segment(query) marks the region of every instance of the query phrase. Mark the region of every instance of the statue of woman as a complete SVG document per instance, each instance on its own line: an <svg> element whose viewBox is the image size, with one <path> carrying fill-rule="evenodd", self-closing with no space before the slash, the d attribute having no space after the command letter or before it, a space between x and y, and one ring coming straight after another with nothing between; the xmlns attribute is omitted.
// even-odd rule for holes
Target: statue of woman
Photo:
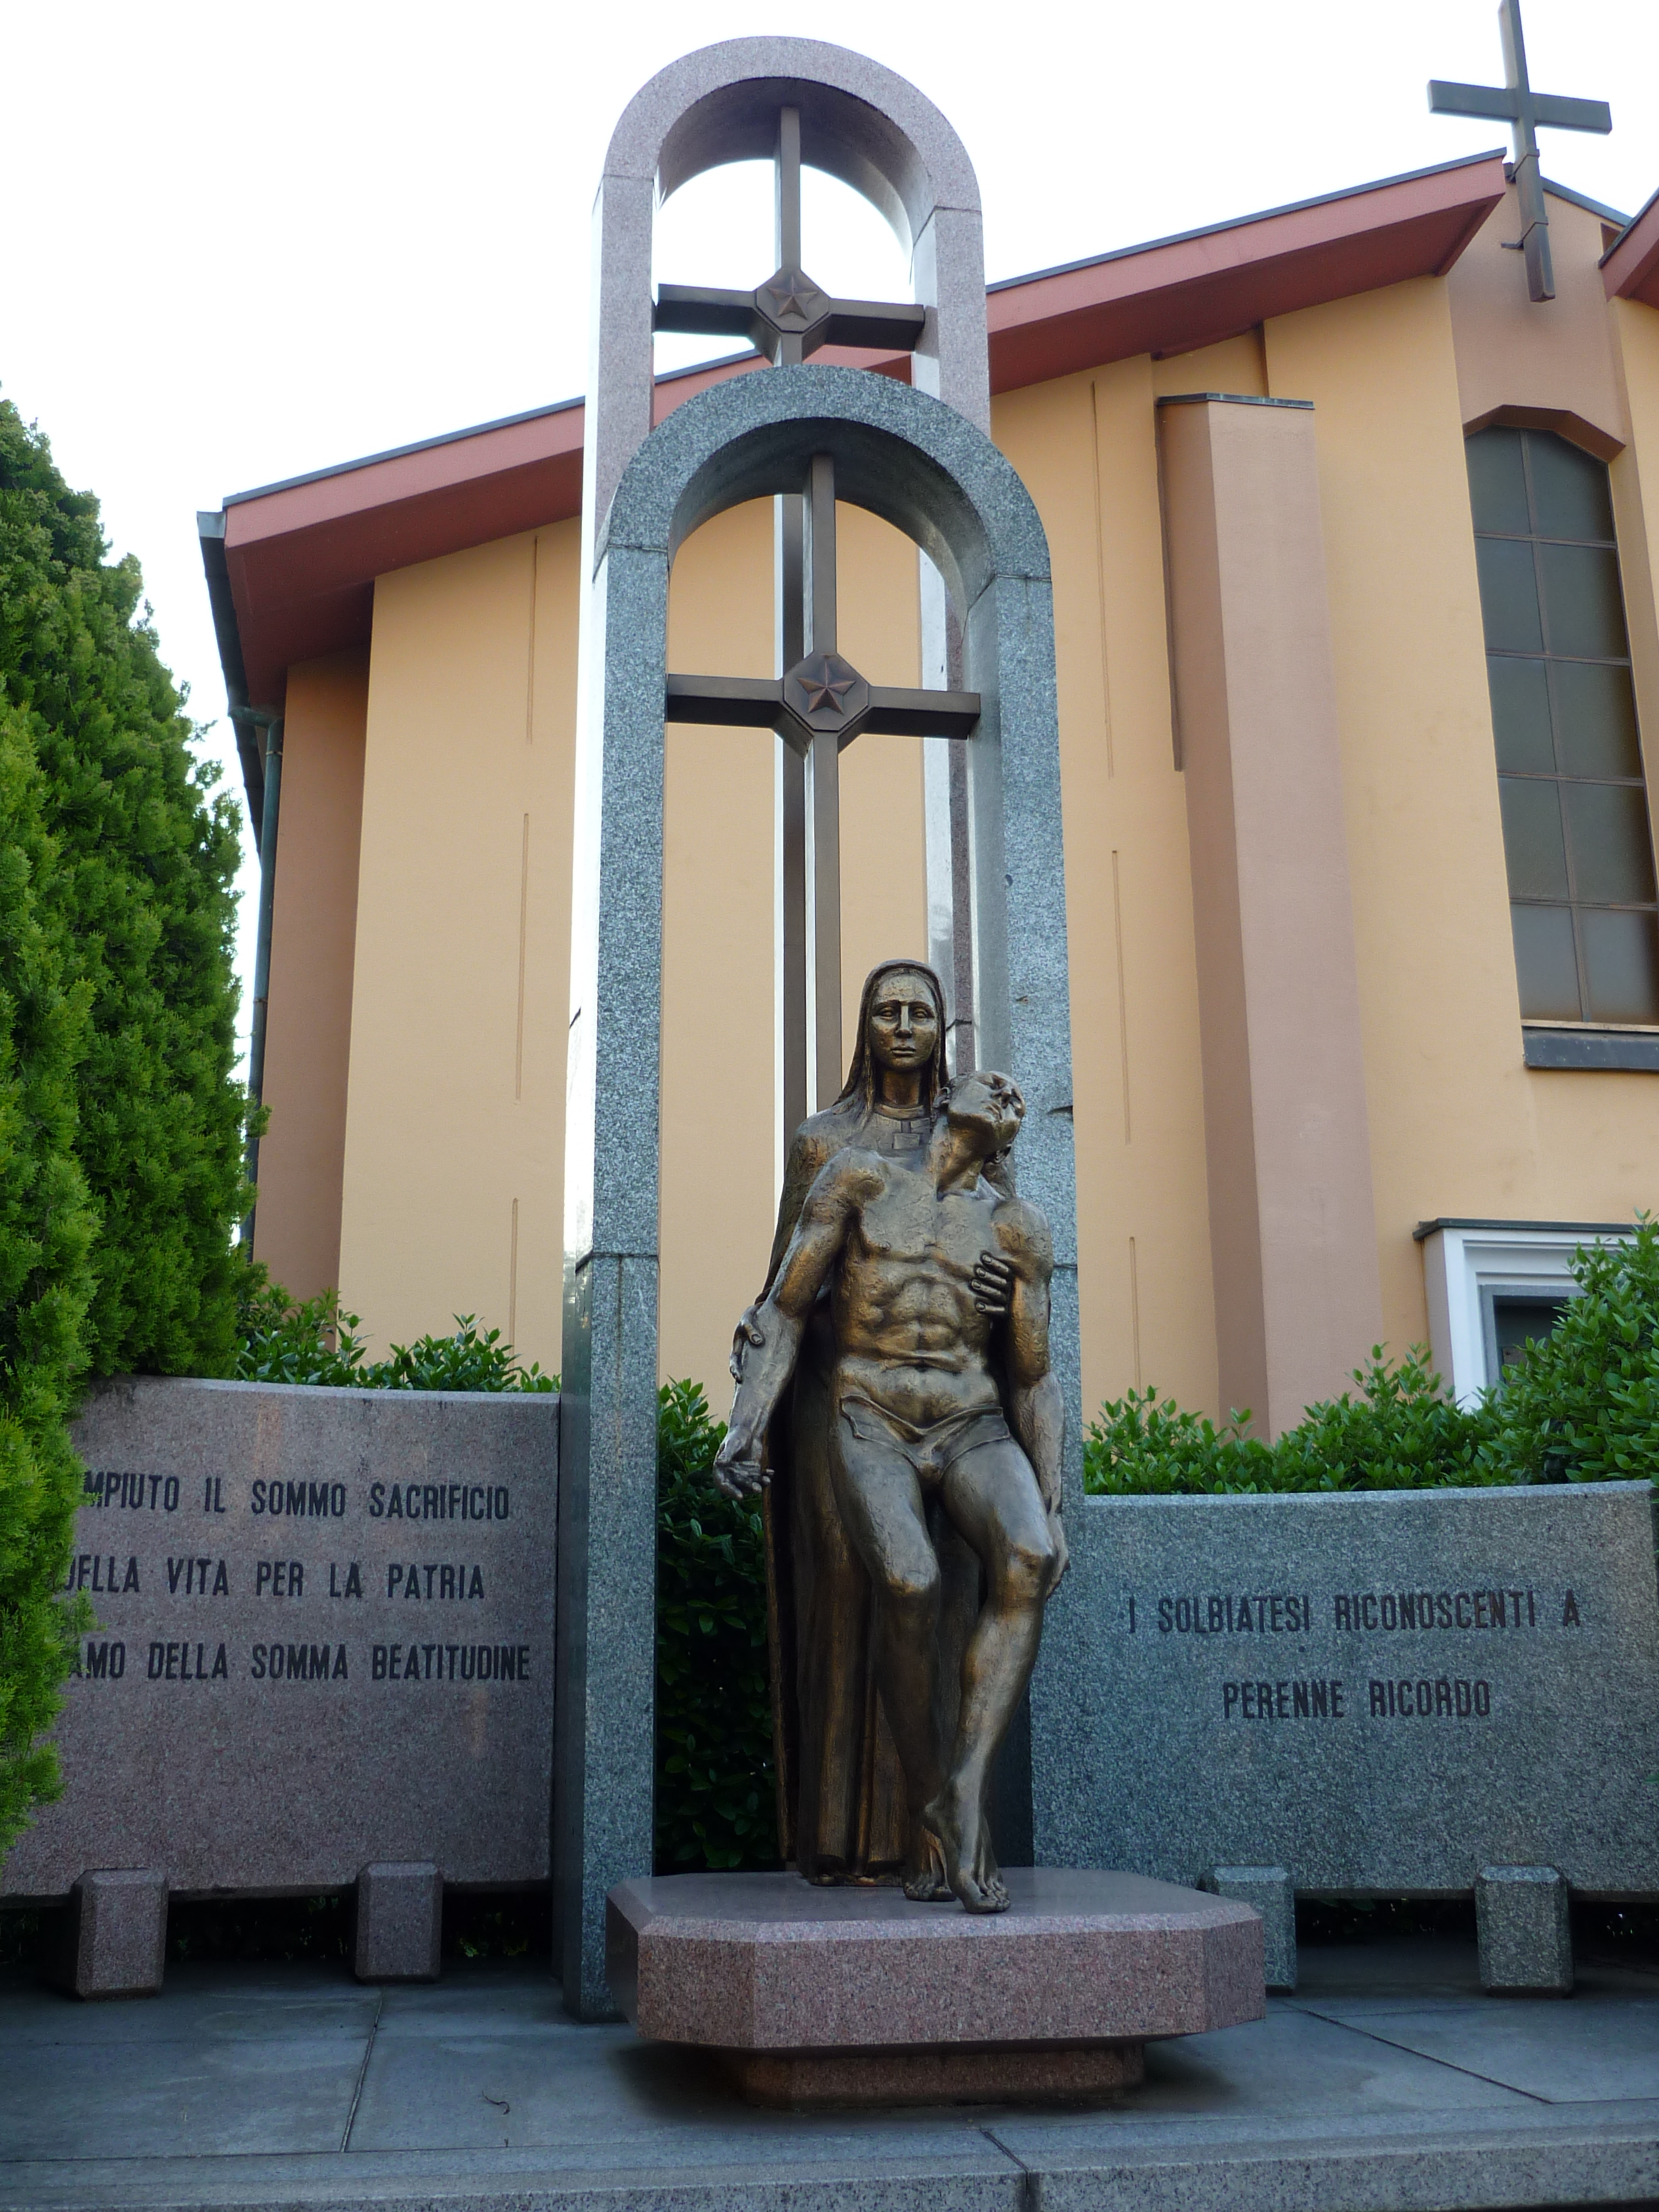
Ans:
<svg viewBox="0 0 1659 2212"><path fill-rule="evenodd" d="M950 1895L926 1838L909 1832L902 1776L871 1670L872 1596L868 1578L842 1528L830 1480L829 1376L835 1354L827 1297L821 1299L802 1347L787 1418L775 1420L769 1443L773 1477L764 1495L770 1659L781 1850L817 1883L902 1881L913 1896ZM896 1156L925 1151L933 1128L937 1095L945 1081L944 995L936 974L922 962L894 959L878 965L865 981L848 1082L833 1104L802 1123L790 1147L766 1284L737 1327L731 1370L739 1381L744 1346L760 1341L755 1317L791 1239L806 1195L823 1164L848 1145ZM940 1515L935 1538L946 1581L940 1640L946 1656L963 1639L978 1604L978 1562ZM1005 1263L988 1259L975 1282L978 1302L988 1313L1006 1311L1011 1279ZM956 1668L947 1662L940 1670L947 1700L954 1700Z"/></svg>

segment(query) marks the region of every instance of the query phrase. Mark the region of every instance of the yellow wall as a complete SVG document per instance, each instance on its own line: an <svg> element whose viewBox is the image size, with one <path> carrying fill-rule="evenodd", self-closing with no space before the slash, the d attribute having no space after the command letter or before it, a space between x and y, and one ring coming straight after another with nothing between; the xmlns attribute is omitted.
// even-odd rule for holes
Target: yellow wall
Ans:
<svg viewBox="0 0 1659 2212"><path fill-rule="evenodd" d="M1436 1215L1613 1219L1659 1195L1651 1078L1524 1069L1463 458L1455 316L1446 281L1426 279L1272 321L1266 329L1173 361L1131 360L999 398L994 429L1037 501L1054 556L1074 1038L1085 1406L1139 1383L1218 1411L1188 822L1171 729L1154 422L1158 395L1200 390L1266 392L1315 402L1386 1329L1396 1350L1427 1334L1414 1223ZM368 686L340 1249L341 1292L380 1346L470 1310L556 1365L577 576L574 521L387 575L378 584ZM775 1209L774 738L764 733L684 728L668 733L663 1101L662 1370L700 1378L721 1411L731 1322L758 1285ZM865 737L842 759L845 1021L873 960L926 945L920 744ZM773 665L771 515L765 502L720 517L683 549L671 589L671 661L685 670L769 674ZM1659 315L1620 306L1611 318L1628 447L1613 465L1646 743L1658 743ZM915 552L884 524L842 509L842 648L877 682L914 683L918 658Z"/></svg>
<svg viewBox="0 0 1659 2212"><path fill-rule="evenodd" d="M378 582L370 673L341 1247L341 1294L376 1346L447 1325L457 1311L511 1331L525 1354L556 1368L559 1358L564 1046L567 1023L578 526L574 521L398 572Z"/></svg>
<svg viewBox="0 0 1659 2212"><path fill-rule="evenodd" d="M337 1286L339 1273L343 1148L347 1105L368 669L367 651L352 649L289 668L286 684L279 848L276 874L263 1099L270 1119L259 1148L253 1255L276 1282L301 1301Z"/></svg>
<svg viewBox="0 0 1659 2212"><path fill-rule="evenodd" d="M1653 1078L1643 1074L1528 1071L1524 1066L1451 321L1444 282L1425 279L1279 319L1266 326L1267 356L1273 394L1314 401L1340 711L1386 1332L1394 1350L1428 1335L1422 1269L1411 1229L1434 1216L1613 1220L1653 1200L1659 1180Z"/></svg>

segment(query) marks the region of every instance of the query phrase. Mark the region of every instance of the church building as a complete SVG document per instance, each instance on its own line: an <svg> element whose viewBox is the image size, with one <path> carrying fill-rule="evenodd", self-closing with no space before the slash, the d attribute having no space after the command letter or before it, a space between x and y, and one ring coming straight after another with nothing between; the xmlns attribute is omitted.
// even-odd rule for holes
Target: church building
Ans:
<svg viewBox="0 0 1659 2212"><path fill-rule="evenodd" d="M1632 221L1547 183L1552 295L1535 299L1521 184L1496 152L994 284L985 294L994 437L1036 503L1053 567L1073 1045L1083 1407L1144 1387L1278 1433L1371 1352L1425 1343L1459 1394L1478 1391L1566 1292L1574 1245L1659 1200L1659 899L1645 763L1659 738L1659 200ZM471 1312L550 1369L559 1364L585 408L573 400L233 496L199 526L229 696L282 718L254 1253L296 1295L335 1286L379 1349ZM668 726L663 896L659 1368L700 1381L723 1414L732 1327L763 1279L783 1159L776 869L781 741L769 728ZM865 732L840 758L842 1034L849 1050L865 973L890 955L929 958L928 755L953 739ZM777 677L771 498L727 510L684 544L672 571L670 669ZM927 682L916 548L852 505L839 509L840 648L874 686ZM722 379L789 374L757 355L657 380L656 419ZM908 381L912 356L890 342L812 356ZM243 723L252 821L264 812L264 742Z"/></svg>

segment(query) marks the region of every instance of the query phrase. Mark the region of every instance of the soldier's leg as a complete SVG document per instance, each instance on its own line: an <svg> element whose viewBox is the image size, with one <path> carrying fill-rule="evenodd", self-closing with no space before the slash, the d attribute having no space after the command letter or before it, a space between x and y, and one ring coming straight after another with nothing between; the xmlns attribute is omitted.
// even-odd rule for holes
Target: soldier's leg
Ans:
<svg viewBox="0 0 1659 2212"><path fill-rule="evenodd" d="M952 1464L945 1479L945 1509L984 1564L988 1592L963 1658L961 1713L945 1786L927 1809L927 1823L940 1842L952 1888L969 1911L1006 1909L1008 1893L996 1870L985 1820L991 1765L1027 1686L1037 1652L1044 1605L1055 1565L1055 1552L1034 1473L1018 1444L1010 1438L977 1446Z"/></svg>
<svg viewBox="0 0 1659 2212"><path fill-rule="evenodd" d="M848 1534L868 1571L875 1605L875 1662L885 1712L902 1768L912 1814L919 1816L944 1780L944 1760L935 1719L940 1571L927 1526L921 1491L910 1460L895 1443L857 1435L845 1415L838 1420L834 1462L836 1493Z"/></svg>

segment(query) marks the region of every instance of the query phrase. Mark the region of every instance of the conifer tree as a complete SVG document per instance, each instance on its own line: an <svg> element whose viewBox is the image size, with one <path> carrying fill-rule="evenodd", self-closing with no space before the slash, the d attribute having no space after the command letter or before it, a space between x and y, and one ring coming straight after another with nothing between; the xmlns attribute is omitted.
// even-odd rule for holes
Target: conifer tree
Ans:
<svg viewBox="0 0 1659 2212"><path fill-rule="evenodd" d="M70 1449L65 1418L85 1366L86 1316L94 1283L89 1252L95 1218L75 1150L75 1075L86 1046L88 987L65 984L64 918L55 878L56 851L44 828L43 781L22 713L0 702L0 1856L22 1825L33 1799L52 1793L57 1767L51 1748L38 1741L57 1709L67 1627L56 1597L70 1549L82 1473Z"/></svg>
<svg viewBox="0 0 1659 2212"><path fill-rule="evenodd" d="M183 698L161 661L136 560L109 561L94 497L69 489L44 438L0 399L0 1852L55 1770L50 1748L34 1742L54 1708L64 1668L64 1620L53 1596L64 1575L80 1479L64 1429L88 1372L229 1373L234 1364L240 1266L231 1237L247 1196L241 1165L246 1101L234 1082L235 805L211 790L217 769L194 759Z"/></svg>

